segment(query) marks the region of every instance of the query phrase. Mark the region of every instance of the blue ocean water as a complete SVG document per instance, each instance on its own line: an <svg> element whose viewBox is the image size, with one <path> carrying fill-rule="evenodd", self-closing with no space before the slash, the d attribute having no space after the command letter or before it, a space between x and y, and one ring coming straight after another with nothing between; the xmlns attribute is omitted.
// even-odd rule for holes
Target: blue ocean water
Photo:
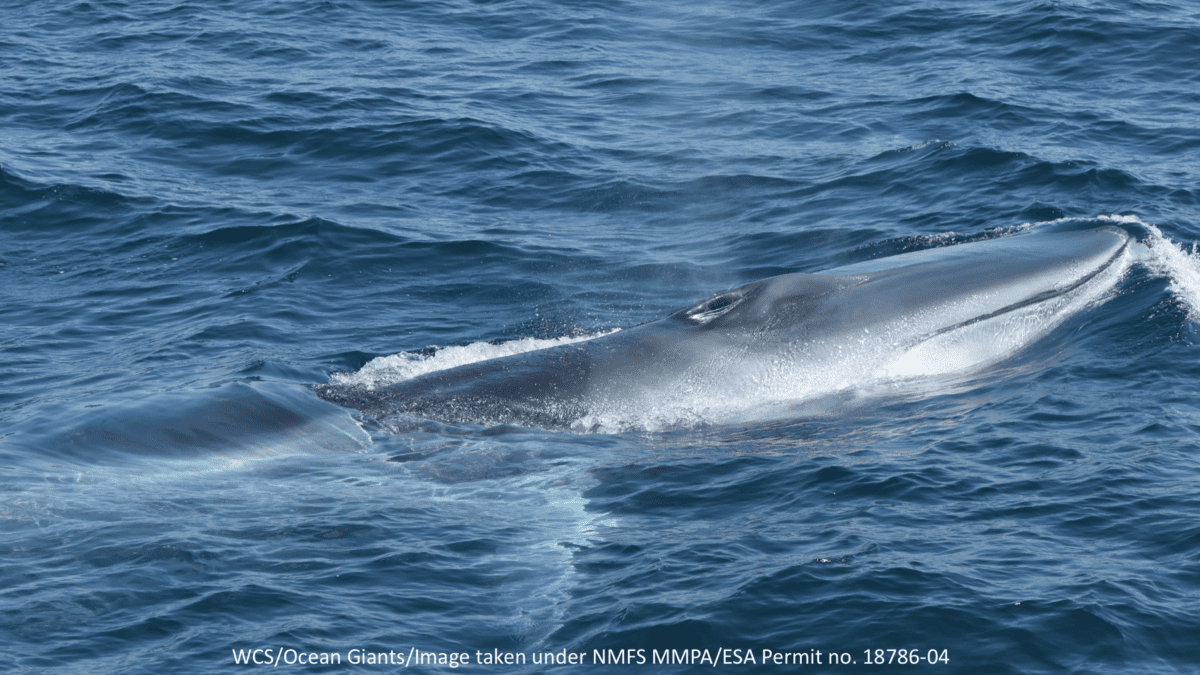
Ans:
<svg viewBox="0 0 1200 675"><path fill-rule="evenodd" d="M1200 671L1200 382L1196 322L1200 312L1200 10L1190 3L1086 1L750 3L472 1L126 2L4 2L0 24L0 655L6 673L205 673L269 667L312 672L453 670L449 655L466 653L469 672L913 671L955 673L1179 673ZM1115 225L1137 239L1135 260L1112 290L1007 358L946 378L842 387L786 416L755 416L764 401L746 400L744 421L655 405L618 424L549 429L370 418L319 399L313 388L333 381L382 386L413 374L627 329L728 289L778 274L819 271L901 253L1040 230Z"/></svg>

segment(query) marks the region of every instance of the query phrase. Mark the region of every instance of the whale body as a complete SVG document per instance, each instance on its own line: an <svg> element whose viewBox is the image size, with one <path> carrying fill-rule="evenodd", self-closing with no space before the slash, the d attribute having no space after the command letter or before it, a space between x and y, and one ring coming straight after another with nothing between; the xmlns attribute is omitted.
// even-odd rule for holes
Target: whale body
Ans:
<svg viewBox="0 0 1200 675"><path fill-rule="evenodd" d="M319 397L378 419L396 416L489 426L504 424L584 430L650 429L707 421L718 422L760 416L802 401L861 386L969 371L1002 360L1040 339L1072 315L1105 297L1128 267L1130 238L1122 229L1108 228L1024 234L907 253L809 274L784 274L722 292L663 318L594 339L445 369L379 388L337 384L316 385Z"/></svg>

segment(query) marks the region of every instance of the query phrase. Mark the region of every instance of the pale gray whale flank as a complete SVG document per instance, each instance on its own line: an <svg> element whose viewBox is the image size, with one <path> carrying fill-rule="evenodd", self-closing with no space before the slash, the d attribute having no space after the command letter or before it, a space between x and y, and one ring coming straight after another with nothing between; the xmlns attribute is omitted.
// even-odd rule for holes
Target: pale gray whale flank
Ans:
<svg viewBox="0 0 1200 675"><path fill-rule="evenodd" d="M809 274L785 274L731 289L666 317L595 339L441 370L378 389L332 384L315 386L319 397L380 419L395 414L458 423L617 430L758 417L782 406L851 388L969 370L1003 359L1042 337L1073 314L1105 296L1128 267L1129 236L1117 227L1074 231L1034 233L924 250Z"/></svg>

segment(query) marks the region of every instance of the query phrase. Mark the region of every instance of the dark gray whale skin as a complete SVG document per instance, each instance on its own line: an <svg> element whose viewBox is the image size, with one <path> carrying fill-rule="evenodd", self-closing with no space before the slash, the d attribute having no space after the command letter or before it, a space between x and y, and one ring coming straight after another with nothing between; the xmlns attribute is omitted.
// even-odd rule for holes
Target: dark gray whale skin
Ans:
<svg viewBox="0 0 1200 675"><path fill-rule="evenodd" d="M1024 234L908 253L811 274L785 274L731 289L663 318L595 339L446 369L378 389L328 384L313 387L321 398L380 420L392 415L488 426L504 424L549 428L576 426L592 410L621 405L657 405L686 387L718 389L737 372L738 360L759 364L800 344L813 369L861 336L887 335L888 349L903 350L940 335L1055 300L1096 282L1128 249L1130 238L1123 230L1107 227L1087 230Z"/></svg>

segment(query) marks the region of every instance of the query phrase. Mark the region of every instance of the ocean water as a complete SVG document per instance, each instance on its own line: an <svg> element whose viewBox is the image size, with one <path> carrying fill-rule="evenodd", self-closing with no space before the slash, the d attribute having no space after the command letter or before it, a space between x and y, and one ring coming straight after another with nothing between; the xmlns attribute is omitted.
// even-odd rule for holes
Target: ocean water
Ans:
<svg viewBox="0 0 1200 675"><path fill-rule="evenodd" d="M760 3L302 0L298 2L46 1L0 8L0 670L16 673L218 673L266 668L308 672L692 672L1191 673L1200 671L1200 256L1200 11L1194 3L1083 1ZM818 271L957 244L1089 227L1117 227L1135 240L1113 283L1048 324L1035 315L1017 347L964 368L851 378L792 401L742 396L718 415L706 401L649 400L625 416L546 428L358 413L317 396L330 384L375 392L423 374L617 334L726 290L779 274ZM732 352L719 366L736 375L746 355Z"/></svg>

